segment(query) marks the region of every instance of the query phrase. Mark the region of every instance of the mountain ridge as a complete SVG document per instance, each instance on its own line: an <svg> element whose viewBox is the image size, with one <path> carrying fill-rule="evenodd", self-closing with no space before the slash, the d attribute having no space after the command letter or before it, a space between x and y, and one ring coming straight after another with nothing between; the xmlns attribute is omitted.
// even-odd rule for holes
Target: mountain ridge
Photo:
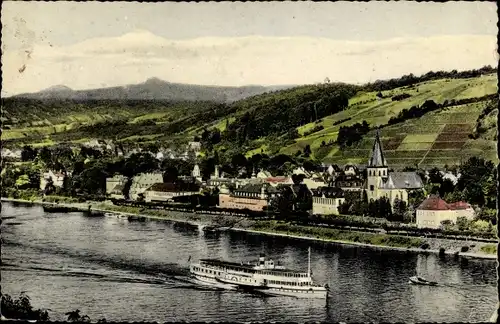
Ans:
<svg viewBox="0 0 500 324"><path fill-rule="evenodd" d="M157 77L151 77L142 83L83 90L74 90L67 86L63 85L55 85L37 92L20 94L9 97L11 98L42 99L88 100L110 100L119 99L142 100L161 100L184 101L210 101L222 103L227 103L237 101L249 97L273 91L294 87L294 85L272 86L249 85L236 87L228 86L199 85L168 82Z"/></svg>

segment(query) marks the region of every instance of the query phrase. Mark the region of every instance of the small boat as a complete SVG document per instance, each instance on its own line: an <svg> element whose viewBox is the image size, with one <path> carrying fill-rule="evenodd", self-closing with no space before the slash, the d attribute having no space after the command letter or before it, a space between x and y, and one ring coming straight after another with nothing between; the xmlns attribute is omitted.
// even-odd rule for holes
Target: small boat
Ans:
<svg viewBox="0 0 500 324"><path fill-rule="evenodd" d="M412 276L414 277L410 277L409 282L410 284L421 285L435 286L439 283L432 281L430 281L418 276Z"/></svg>

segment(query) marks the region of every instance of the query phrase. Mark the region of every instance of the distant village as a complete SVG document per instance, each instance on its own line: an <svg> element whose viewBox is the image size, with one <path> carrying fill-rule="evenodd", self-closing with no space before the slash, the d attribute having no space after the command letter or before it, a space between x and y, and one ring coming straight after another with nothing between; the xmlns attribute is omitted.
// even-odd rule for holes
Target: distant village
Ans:
<svg viewBox="0 0 500 324"><path fill-rule="evenodd" d="M302 186L306 187L312 201L312 208L308 211L314 215L339 215L341 206L345 201L348 193L358 193L360 198L364 195L370 202L385 197L393 207L399 201L408 204L409 195L412 191L424 189L424 183L420 175L413 171L405 172L391 172L384 155L378 132L368 162L365 166L345 165L342 169L336 165L323 165L315 172L308 171L301 167L294 169L291 174L284 176L274 176L266 170L254 170L250 178L228 177L216 167L209 180L203 181L198 163L189 175L182 175L174 182L164 182L164 175L160 173L143 173L133 177L127 198L124 194L124 189L128 180L124 175L118 174L106 179L106 195L109 199L154 202L173 202L174 198L198 195L204 190L212 190L218 194L218 208L263 211L268 209L272 201L281 193L283 188L289 188L293 195L297 195L299 190L297 178ZM471 205L463 201L448 203L437 195L428 195L422 203L416 208L414 222L418 228L441 228L443 221L456 222L460 216L472 220L475 212ZM199 156L202 145L198 142L189 142L185 152L180 154L169 150L163 150L156 153L156 159L161 160L165 158L178 159L186 159L191 155ZM126 153L120 150L110 141L93 140L83 144L94 149L112 150L119 156L126 156L140 152L137 148ZM40 187L43 191L49 182L56 187L63 187L65 174L49 170L41 175ZM14 159L20 158L20 151L3 149L1 154ZM442 172L442 176L456 183L460 175Z"/></svg>

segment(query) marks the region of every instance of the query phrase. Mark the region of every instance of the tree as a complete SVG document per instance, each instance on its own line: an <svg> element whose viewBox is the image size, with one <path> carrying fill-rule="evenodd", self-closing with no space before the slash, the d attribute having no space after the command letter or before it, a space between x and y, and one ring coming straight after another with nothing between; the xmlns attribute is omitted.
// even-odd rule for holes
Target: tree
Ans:
<svg viewBox="0 0 500 324"><path fill-rule="evenodd" d="M304 153L303 151L305 157L309 157L312 153L310 146L311 145L306 145L304 149Z"/></svg>
<svg viewBox="0 0 500 324"><path fill-rule="evenodd" d="M467 202L481 206L484 205L489 197L485 197L484 187L488 193L495 192L491 188L495 178L495 167L493 162L484 160L485 159L473 156L459 167L461 176L458 180L457 184L457 188L462 191Z"/></svg>
<svg viewBox="0 0 500 324"><path fill-rule="evenodd" d="M435 168L433 168L429 171L428 178L428 183L440 185L443 181L443 177L439 169Z"/></svg>
<svg viewBox="0 0 500 324"><path fill-rule="evenodd" d="M395 198L392 219L390 220L397 221L403 221L406 213L408 209L406 202L400 199Z"/></svg>
<svg viewBox="0 0 500 324"><path fill-rule="evenodd" d="M66 313L68 322L82 322L86 323L90 322L90 318L86 315L81 315L79 309L77 309L77 310L69 312Z"/></svg>
<svg viewBox="0 0 500 324"><path fill-rule="evenodd" d="M270 204L270 208L273 212L277 213L277 219L285 219L288 214L293 210L293 203L294 195L292 190L290 186L279 186L278 189L278 194L271 200Z"/></svg>
<svg viewBox="0 0 500 324"><path fill-rule="evenodd" d="M28 175L24 174L20 176L19 177L16 181L15 184L18 189L25 189L29 187L29 179Z"/></svg>
<svg viewBox="0 0 500 324"><path fill-rule="evenodd" d="M438 190L440 197L444 197L448 194L453 192L455 188L455 186L451 180L449 179L443 179L439 187L439 190Z"/></svg>
<svg viewBox="0 0 500 324"><path fill-rule="evenodd" d="M310 191L306 185L304 184L297 184L299 185L295 185L295 195L293 203L294 205L294 209L295 211L305 215L306 214L312 210L312 195Z"/></svg>
<svg viewBox="0 0 500 324"><path fill-rule="evenodd" d="M463 231L468 230L470 225L469 226L469 221L464 217L458 217L456 223L456 227L457 225L458 230Z"/></svg>
<svg viewBox="0 0 500 324"><path fill-rule="evenodd" d="M34 309L31 304L29 297L23 293L21 293L18 299L14 299L9 295L5 295L0 293L1 299L1 312L2 316L8 319L14 319L28 321L39 321L46 322L50 319L47 311L39 309Z"/></svg>
<svg viewBox="0 0 500 324"><path fill-rule="evenodd" d="M392 208L388 198L384 197L380 197L382 198L378 199L379 202L377 208L378 206L378 217L389 219L392 217Z"/></svg>
<svg viewBox="0 0 500 324"><path fill-rule="evenodd" d="M21 159L23 162L32 161L34 160L37 155L37 151L31 147L26 145L25 145L22 150L21 153Z"/></svg>

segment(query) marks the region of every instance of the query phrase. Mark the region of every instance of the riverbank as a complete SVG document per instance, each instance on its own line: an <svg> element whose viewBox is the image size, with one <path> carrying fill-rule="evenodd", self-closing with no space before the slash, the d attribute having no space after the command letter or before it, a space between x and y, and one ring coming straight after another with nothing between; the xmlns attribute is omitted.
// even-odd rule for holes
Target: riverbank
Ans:
<svg viewBox="0 0 500 324"><path fill-rule="evenodd" d="M382 249L388 249L421 253L439 253L441 248L447 254L470 258L497 259L496 245L489 243L431 238L419 238L386 234L379 234L354 231L323 228L308 226L294 225L272 221L251 220L241 217L225 215L220 216L170 211L143 209L138 207L130 207L116 206L111 203L86 202L82 203L55 203L38 200L31 201L18 199L1 198L2 201L44 205L55 205L73 208L83 211L87 211L89 207L94 211L105 212L117 212L129 216L139 216L151 219L188 223L195 226L205 226L228 227L233 231L245 232L258 234L279 236L328 243L334 243L355 246L361 246ZM463 246L467 246L467 251L461 252ZM424 249L419 247L425 244L429 246Z"/></svg>

